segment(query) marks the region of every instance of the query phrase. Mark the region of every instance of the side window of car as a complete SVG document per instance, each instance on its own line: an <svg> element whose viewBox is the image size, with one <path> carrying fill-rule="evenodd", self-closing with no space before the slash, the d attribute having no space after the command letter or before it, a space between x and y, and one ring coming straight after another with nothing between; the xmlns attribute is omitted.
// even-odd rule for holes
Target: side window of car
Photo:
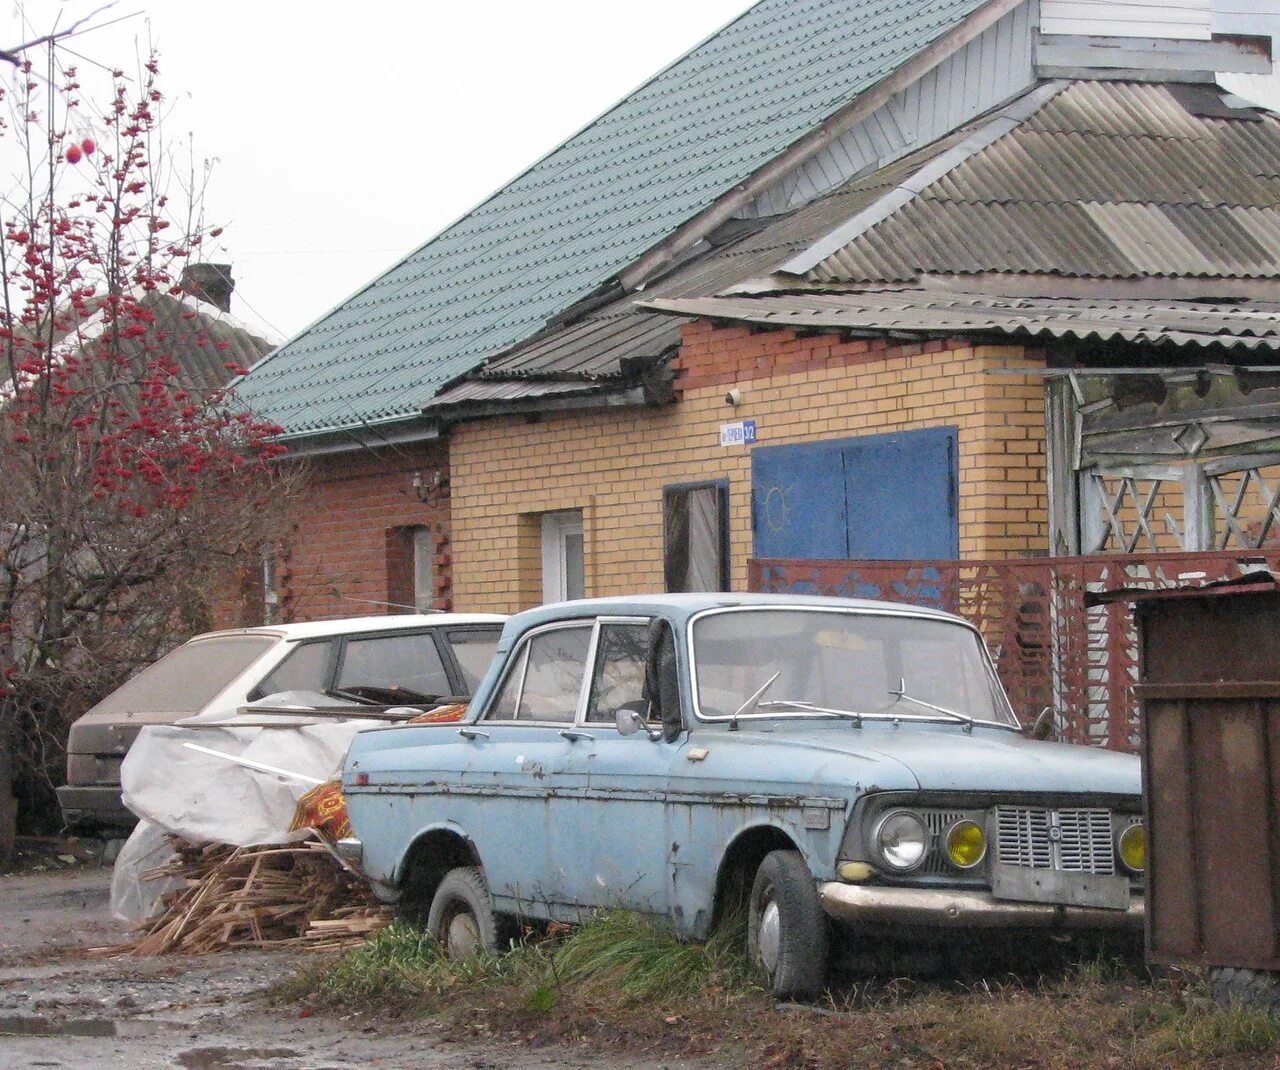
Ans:
<svg viewBox="0 0 1280 1070"><path fill-rule="evenodd" d="M584 676L592 629L589 624L548 630L535 635L525 642L487 715L487 719L572 722L576 712Z"/></svg>
<svg viewBox="0 0 1280 1070"><path fill-rule="evenodd" d="M384 636L354 637L347 641L336 685L336 689L378 703L414 702L450 694L448 676L431 633L419 633Z"/></svg>
<svg viewBox="0 0 1280 1070"><path fill-rule="evenodd" d="M498 625L491 628L474 628L462 630L451 630L446 633L456 661L463 676L467 694L472 695L487 669L495 651L501 630Z"/></svg>
<svg viewBox="0 0 1280 1070"><path fill-rule="evenodd" d="M647 633L645 623L602 624L598 645L587 717L588 721L613 723L619 709L625 705L645 712L644 691Z"/></svg>
<svg viewBox="0 0 1280 1070"><path fill-rule="evenodd" d="M301 691L322 692L327 688L331 643L327 641L300 643L247 696L250 701L289 691Z"/></svg>

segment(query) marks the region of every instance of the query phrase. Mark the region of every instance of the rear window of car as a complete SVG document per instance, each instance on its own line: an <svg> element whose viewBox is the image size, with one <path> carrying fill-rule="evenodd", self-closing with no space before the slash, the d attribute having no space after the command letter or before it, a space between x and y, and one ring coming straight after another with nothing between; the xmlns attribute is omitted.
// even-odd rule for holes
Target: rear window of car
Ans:
<svg viewBox="0 0 1280 1070"><path fill-rule="evenodd" d="M281 639L273 636L246 635L203 639L180 646L129 680L95 707L94 713L161 713L192 714L198 712Z"/></svg>

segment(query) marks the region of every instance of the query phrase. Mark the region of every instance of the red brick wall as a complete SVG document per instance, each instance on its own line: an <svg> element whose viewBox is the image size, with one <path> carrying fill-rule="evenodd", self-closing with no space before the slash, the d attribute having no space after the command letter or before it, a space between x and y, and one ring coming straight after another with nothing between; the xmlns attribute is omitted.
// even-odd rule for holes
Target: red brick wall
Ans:
<svg viewBox="0 0 1280 1070"><path fill-rule="evenodd" d="M835 333L798 337L789 331L763 331L747 326L716 327L709 320L697 320L683 328L681 349L674 364L679 389L695 389L770 378L774 376L839 368L954 350L971 350L971 343L938 340L925 343L903 344L882 339L841 341Z"/></svg>
<svg viewBox="0 0 1280 1070"><path fill-rule="evenodd" d="M278 570L281 621L300 621L395 612L384 603L412 603L412 551L407 529L425 525L434 537L435 609L451 609L449 468L447 442L439 441L421 445L318 457L309 462L307 490L287 547L282 548ZM423 503L412 483L415 471L421 473ZM431 478L438 470L446 479L437 487Z"/></svg>

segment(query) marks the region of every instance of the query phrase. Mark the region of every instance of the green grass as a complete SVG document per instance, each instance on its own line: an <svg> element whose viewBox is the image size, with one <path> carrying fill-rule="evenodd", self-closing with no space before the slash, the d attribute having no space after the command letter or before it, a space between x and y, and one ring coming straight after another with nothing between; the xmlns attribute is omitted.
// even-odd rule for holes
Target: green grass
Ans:
<svg viewBox="0 0 1280 1070"><path fill-rule="evenodd" d="M447 1036L512 1035L527 1043L575 1043L630 1050L665 1058L719 1053L733 1065L769 1066L778 1070L938 1070L981 1070L1010 1067L1044 1070L1249 1070L1280 1067L1280 1019L1264 1012L1215 1006L1203 982L1182 974L1156 979L1125 961L1099 956L1024 976L990 976L976 982L911 978L845 980L810 1010L780 1009L754 981L742 955L742 926L727 926L704 945L681 943L668 933L632 915L611 911L579 927L528 936L508 953L449 963L422 932L399 923L381 932L364 947L307 968L275 992L277 999L312 1007L434 1015Z"/></svg>

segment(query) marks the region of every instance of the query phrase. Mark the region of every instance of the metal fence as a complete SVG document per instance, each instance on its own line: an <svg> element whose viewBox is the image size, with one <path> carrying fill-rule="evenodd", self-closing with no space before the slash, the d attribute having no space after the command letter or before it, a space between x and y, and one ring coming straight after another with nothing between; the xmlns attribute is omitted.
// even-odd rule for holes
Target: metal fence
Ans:
<svg viewBox="0 0 1280 1070"><path fill-rule="evenodd" d="M990 560L891 561L751 559L748 584L753 591L803 593L879 599L940 608L964 616L981 630L996 660L998 670L1018 715L1029 723L1047 705L1058 711L1062 738L1127 751L1138 750L1138 718L1132 686L1138 682L1137 634L1129 604L1086 605L1086 594L1129 588L1153 589L1207 584L1259 569L1280 570L1280 546L1247 552L1176 553Z"/></svg>

